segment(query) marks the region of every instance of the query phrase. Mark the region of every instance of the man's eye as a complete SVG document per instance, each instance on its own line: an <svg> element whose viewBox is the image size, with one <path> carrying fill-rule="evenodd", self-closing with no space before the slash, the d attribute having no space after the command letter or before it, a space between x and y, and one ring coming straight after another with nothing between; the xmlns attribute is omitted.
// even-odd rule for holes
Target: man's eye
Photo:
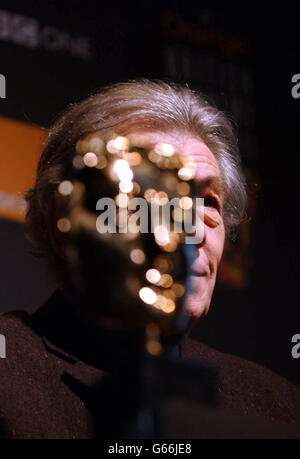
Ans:
<svg viewBox="0 0 300 459"><path fill-rule="evenodd" d="M216 199L217 198L215 198L211 196L205 196L204 199L204 206L207 207L213 207L218 209L218 203Z"/></svg>

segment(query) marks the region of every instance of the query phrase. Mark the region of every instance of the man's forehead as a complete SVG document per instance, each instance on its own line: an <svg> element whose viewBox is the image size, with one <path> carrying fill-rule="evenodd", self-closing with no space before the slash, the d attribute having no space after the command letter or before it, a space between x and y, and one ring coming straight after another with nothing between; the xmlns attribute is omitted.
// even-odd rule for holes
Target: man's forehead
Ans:
<svg viewBox="0 0 300 459"><path fill-rule="evenodd" d="M161 132L140 132L133 134L129 134L128 137L132 145L147 149L152 149L159 143L164 143L172 145L177 153L180 154L183 163L186 164L193 163L195 167L196 172L194 180L199 187L211 187L217 192L221 192L223 188L223 182L220 170L218 164L214 155L205 143L199 138L188 133L174 132L167 133Z"/></svg>
<svg viewBox="0 0 300 459"><path fill-rule="evenodd" d="M170 131L166 132L160 131L146 131L140 130L133 133L129 133L127 136L131 143L145 148L149 148L153 147L158 143L167 143L173 145L177 152L184 155L190 153L191 149L195 151L195 147L200 148L206 149L210 151L204 142L198 137L191 134L179 131Z"/></svg>

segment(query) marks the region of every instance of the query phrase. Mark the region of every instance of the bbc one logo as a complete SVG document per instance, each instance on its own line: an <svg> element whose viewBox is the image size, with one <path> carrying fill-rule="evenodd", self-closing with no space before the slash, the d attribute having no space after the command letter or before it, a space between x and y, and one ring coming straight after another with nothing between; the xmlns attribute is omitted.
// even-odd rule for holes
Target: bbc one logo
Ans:
<svg viewBox="0 0 300 459"><path fill-rule="evenodd" d="M4 75L0 74L0 98L6 98L6 79Z"/></svg>

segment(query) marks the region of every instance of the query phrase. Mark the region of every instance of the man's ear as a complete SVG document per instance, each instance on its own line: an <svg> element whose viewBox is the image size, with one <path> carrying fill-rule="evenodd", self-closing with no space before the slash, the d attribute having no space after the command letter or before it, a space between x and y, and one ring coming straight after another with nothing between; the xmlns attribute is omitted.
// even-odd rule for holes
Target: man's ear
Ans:
<svg viewBox="0 0 300 459"><path fill-rule="evenodd" d="M57 222L61 216L61 206L59 203L56 195L52 194L49 199L48 208L48 231L53 249L56 255L65 261L66 259L65 243L65 239L64 234L59 231L57 226Z"/></svg>

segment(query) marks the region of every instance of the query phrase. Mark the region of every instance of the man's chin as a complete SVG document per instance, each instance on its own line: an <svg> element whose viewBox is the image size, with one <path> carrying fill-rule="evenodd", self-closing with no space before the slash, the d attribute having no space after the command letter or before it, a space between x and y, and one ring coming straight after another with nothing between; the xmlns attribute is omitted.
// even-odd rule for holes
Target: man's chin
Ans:
<svg viewBox="0 0 300 459"><path fill-rule="evenodd" d="M205 317L205 316L208 312L210 304L210 301L196 298L193 298L187 297L185 302L184 309L185 314L189 317L188 327L188 331L193 327L200 318Z"/></svg>

